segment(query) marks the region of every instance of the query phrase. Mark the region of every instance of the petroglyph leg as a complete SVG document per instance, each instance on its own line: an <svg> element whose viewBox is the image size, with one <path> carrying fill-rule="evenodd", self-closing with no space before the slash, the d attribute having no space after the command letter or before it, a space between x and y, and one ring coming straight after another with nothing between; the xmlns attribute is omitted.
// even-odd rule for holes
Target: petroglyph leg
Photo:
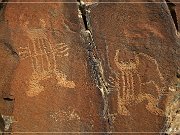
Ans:
<svg viewBox="0 0 180 135"><path fill-rule="evenodd" d="M118 98L118 113L121 115L129 116L130 114L130 112L129 112L124 104L123 100L119 97Z"/></svg>
<svg viewBox="0 0 180 135"><path fill-rule="evenodd" d="M29 90L26 92L27 96L32 97L37 96L40 92L44 91L44 87L40 85L41 76L40 78L39 74L35 73L33 73L31 78L29 82Z"/></svg>
<svg viewBox="0 0 180 135"><path fill-rule="evenodd" d="M139 94L138 98L139 100L139 101L143 102L141 101L147 100L148 102L147 106L146 104L146 109L152 113L156 115L163 116L164 116L164 111L158 108L156 105L158 102L158 100L151 95L149 94Z"/></svg>
<svg viewBox="0 0 180 135"><path fill-rule="evenodd" d="M74 88L75 88L75 83L73 81L69 81L67 80L67 76L65 74L58 72L56 72L56 78L58 81L58 85L62 86L60 87Z"/></svg>

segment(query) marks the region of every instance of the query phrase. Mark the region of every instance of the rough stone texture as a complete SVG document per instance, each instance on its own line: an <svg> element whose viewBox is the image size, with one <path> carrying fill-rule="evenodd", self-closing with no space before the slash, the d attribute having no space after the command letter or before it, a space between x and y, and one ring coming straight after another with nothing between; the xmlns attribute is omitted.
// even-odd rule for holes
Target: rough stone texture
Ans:
<svg viewBox="0 0 180 135"><path fill-rule="evenodd" d="M177 18L178 28L180 27L180 22L179 24L180 20L180 4L178 0L169 0L169 2L172 6L173 3L174 5L172 9L175 10L175 14Z"/></svg>
<svg viewBox="0 0 180 135"><path fill-rule="evenodd" d="M166 110L167 121L167 125L166 130L168 134L172 135L176 134L180 134L180 78L180 71L178 68L178 72L175 79L174 77L173 80L173 86L175 87L171 87L170 91L171 90L172 91L168 96L168 100ZM172 1L167 1L169 5L170 10L175 24L178 31L177 33L178 39L178 44L180 41L179 31L180 25L180 4L178 0L170 0ZM179 48L177 48L177 49L177 53L179 56L180 52ZM178 62L179 64L179 61Z"/></svg>
<svg viewBox="0 0 180 135"><path fill-rule="evenodd" d="M99 134L105 134L101 132L120 132L117 134L131 134L131 132L159 134L158 132L162 132L166 131L172 135L175 130L178 131L178 114L179 98L176 96L179 92L179 71L180 62L178 25L180 20L180 5L171 3L167 0L102 0L86 0L82 1L70 0L58 1L38 0L39 3L29 3L37 0L9 0L10 3L0 5L0 37L1 41L0 52L0 66L1 70L0 87L0 130L19 132L43 132L76 132L99 132ZM178 0L171 0L175 3Z"/></svg>
<svg viewBox="0 0 180 135"><path fill-rule="evenodd" d="M87 131L91 132L100 131L104 131L101 114L103 108L102 103L101 94L92 82L91 75L88 71L87 62L87 58L84 47L84 40L80 37L81 24L78 17L78 7L76 3L54 3L49 4L45 3L36 4L18 3L9 3L6 8L5 13L5 17L11 32L11 38L14 46L19 56L19 63L15 73L13 81L11 85L14 93L15 100L13 116L14 116L14 122L12 127L12 131L17 132L83 132Z"/></svg>
<svg viewBox="0 0 180 135"><path fill-rule="evenodd" d="M87 21L89 21L89 29L94 40L94 44L96 47L97 59L100 59L104 75L104 80L108 85L107 86L110 92L108 95L109 105L108 104L109 111L107 115L110 124L109 131L118 132L134 132L158 132L163 131L165 125L165 107L168 90L173 84L173 78L175 78L179 65L179 56L178 52L179 47L178 38L175 26L169 10L165 2L162 0L161 3L133 3L133 1L125 1L130 3L100 3L89 7L88 9L90 13L87 12ZM140 2L150 2L148 1L137 1ZM107 1L98 1L101 2L109 2Z"/></svg>
<svg viewBox="0 0 180 135"><path fill-rule="evenodd" d="M14 98L12 95L12 93L11 84L13 79L13 75L18 63L18 55L15 51L13 47L11 46L12 44L10 36L10 32L7 21L5 19L4 15L5 5L7 4L0 4L0 59L1 57L0 64L0 105L0 132L2 132L7 128L8 124L5 127L7 120L8 122L7 118L5 121L4 117L9 118L11 117L13 112Z"/></svg>

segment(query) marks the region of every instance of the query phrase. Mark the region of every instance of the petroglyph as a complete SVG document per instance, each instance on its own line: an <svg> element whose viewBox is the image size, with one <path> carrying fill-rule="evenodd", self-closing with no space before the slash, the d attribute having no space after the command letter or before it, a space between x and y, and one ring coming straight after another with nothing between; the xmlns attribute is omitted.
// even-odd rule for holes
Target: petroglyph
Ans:
<svg viewBox="0 0 180 135"><path fill-rule="evenodd" d="M141 89L144 88L148 88L150 83L151 84L155 90L158 94L162 94L164 88L159 86L159 82L164 83L164 79L159 69L159 67L157 61L153 58L143 53L136 54L135 52L129 52L126 50L116 50L116 55L115 53L114 61L116 66L119 71L120 75L116 77L116 81L115 85L118 90L118 113L126 116L130 115L130 113L126 106L130 106L138 104L146 100L148 101L146 108L147 110L156 115L164 116L164 111L157 107L158 102L158 98L148 93L146 93L145 89ZM150 69L155 73L156 77L154 77L160 79L158 83L157 80L153 80L153 78L149 77L151 79L144 82L143 83L142 78L140 75L142 71L139 67L141 66L142 62L142 57L150 61L145 61L153 65L153 69Z"/></svg>
<svg viewBox="0 0 180 135"><path fill-rule="evenodd" d="M55 75L58 82L57 84L62 87L72 88L76 87L73 81L68 81L66 75L57 69L57 63L56 58L64 58L69 56L69 46L64 43L59 43L55 45L48 37L46 30L46 25L44 20L40 19L41 27L42 28L36 29L29 29L27 25L30 23L28 21L23 24L23 29L30 40L29 41L25 47L20 47L19 50L19 56L20 54L22 60L30 60L32 69L33 71L32 75L29 81L29 90L25 93L29 96L32 97L37 95L41 92L44 91L44 87L40 85L40 81L45 80Z"/></svg>
<svg viewBox="0 0 180 135"><path fill-rule="evenodd" d="M66 111L62 110L61 111L53 112L50 114L50 117L57 122L60 121L60 122L67 121L71 121L75 120L76 121L80 121L80 116L76 113L74 109L73 110L69 111L71 110Z"/></svg>

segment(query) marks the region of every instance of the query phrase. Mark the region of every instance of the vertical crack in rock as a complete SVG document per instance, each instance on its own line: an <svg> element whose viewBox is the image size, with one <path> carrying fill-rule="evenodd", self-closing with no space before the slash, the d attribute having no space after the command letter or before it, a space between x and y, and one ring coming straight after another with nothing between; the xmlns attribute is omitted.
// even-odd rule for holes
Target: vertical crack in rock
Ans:
<svg viewBox="0 0 180 135"><path fill-rule="evenodd" d="M2 7L3 9L6 4L7 4L8 0L1 0L0 3L0 10L2 10Z"/></svg>
<svg viewBox="0 0 180 135"><path fill-rule="evenodd" d="M111 119L109 114L108 101L108 96L110 92L110 91L108 88L108 84L105 79L104 72L101 60L97 57L99 56L97 51L96 44L95 44L91 30L90 19L89 15L90 9L89 11L89 6L86 5L83 1L79 0L77 0L79 3L79 9L84 23L85 31L85 35L84 33L85 40L88 45L86 49L87 51L88 58L88 62L91 68L91 71L93 75L93 79L95 82L96 86L100 91L101 92L104 104L103 112L103 116L107 121L108 125L107 129L111 129Z"/></svg>
<svg viewBox="0 0 180 135"><path fill-rule="evenodd" d="M4 21L4 13L3 13L9 0L0 0L0 14L1 16L0 21Z"/></svg>
<svg viewBox="0 0 180 135"><path fill-rule="evenodd" d="M177 31L179 31L178 24L178 22L176 14L176 10L175 9L176 5L170 1L169 0L165 0L171 15L175 26Z"/></svg>

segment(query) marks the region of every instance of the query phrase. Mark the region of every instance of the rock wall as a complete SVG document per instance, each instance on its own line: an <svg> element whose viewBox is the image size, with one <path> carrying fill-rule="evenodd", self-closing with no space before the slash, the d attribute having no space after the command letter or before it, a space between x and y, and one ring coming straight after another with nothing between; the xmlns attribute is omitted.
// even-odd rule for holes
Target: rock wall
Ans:
<svg viewBox="0 0 180 135"><path fill-rule="evenodd" d="M178 108L179 98L172 104L174 97L179 91L179 56L179 4L176 4L177 1L159 0L115 0L111 1L105 0L68 0L64 1L34 0L10 0L8 1L2 1L0 7L0 33L1 45L0 51L1 59L0 63L1 71L0 85L1 91L0 91L1 131L12 132L19 134L23 133L34 134L34 133L51 134L54 132L76 133L101 134L111 134L116 133L124 135L125 134L141 133L146 134L157 134L166 132L172 134L179 130L178 124L174 126L173 122L178 123L179 116L173 119L180 112L172 110L171 104Z"/></svg>

